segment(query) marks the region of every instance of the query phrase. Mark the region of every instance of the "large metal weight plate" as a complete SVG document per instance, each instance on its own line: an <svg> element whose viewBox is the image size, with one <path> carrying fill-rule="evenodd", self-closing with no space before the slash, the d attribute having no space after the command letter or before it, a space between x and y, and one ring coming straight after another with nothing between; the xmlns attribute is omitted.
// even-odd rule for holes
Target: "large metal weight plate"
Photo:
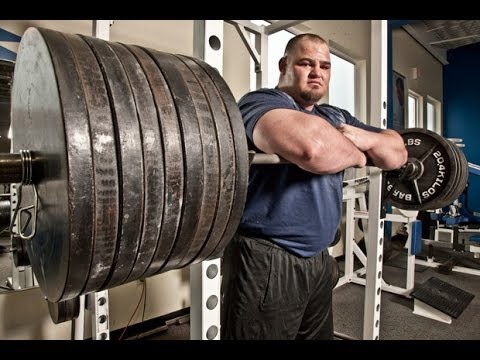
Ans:
<svg viewBox="0 0 480 360"><path fill-rule="evenodd" d="M218 257L223 251L226 245L232 238L239 224L244 208L246 200L248 181L249 167L247 142L242 118L237 104L231 91L224 80L220 75L218 71L203 61L195 58L190 58L202 67L213 81L218 91L222 96L222 100L224 104L229 118L235 146L236 171L235 172L235 192L232 204L232 209L228 223L220 241L214 250L206 258L211 259Z"/></svg>
<svg viewBox="0 0 480 360"><path fill-rule="evenodd" d="M456 145L451 142L447 140L447 142L452 152L454 159L454 165L452 169L453 185L449 188L443 193L442 200L446 202L446 206L455 199L450 200L456 192L456 188L458 187L460 178L462 177L462 173L460 155L456 149Z"/></svg>
<svg viewBox="0 0 480 360"><path fill-rule="evenodd" d="M204 157L199 123L194 103L186 82L177 66L179 60L170 54L150 49L145 49L158 65L164 76L172 95L177 112L181 131L184 157L184 191L182 209L182 214L175 242L165 266L161 271L165 271L176 268L185 255L194 240L194 236L199 222L199 216L202 206L205 179L204 174L203 157Z"/></svg>
<svg viewBox="0 0 480 360"><path fill-rule="evenodd" d="M107 288L218 256L237 229L245 204L249 170L247 144L240 112L231 91L217 71L201 60L139 47L109 42L87 36L66 34L50 30L31 28L24 35L20 44L12 95L12 111L13 153L27 148L33 152L33 179L39 198L36 236L25 242L35 275L44 294L50 303L58 303L75 298L79 295ZM30 186L22 186L23 206L32 204L33 192Z"/></svg>
<svg viewBox="0 0 480 360"><path fill-rule="evenodd" d="M135 46L127 46L139 62L148 80L158 114L162 138L162 148L164 159L164 177L165 193L163 212L163 217L159 220L160 232L152 260L143 275L148 276L157 273L165 263L174 245L178 227L180 221L184 186L184 165L181 135L177 112L172 96L164 77L154 60L142 48Z"/></svg>
<svg viewBox="0 0 480 360"><path fill-rule="evenodd" d="M460 196L460 195L465 189L467 185L468 177L468 162L462 150L453 142L449 141L449 143L453 151L456 155L456 159L458 171L458 175L457 173L456 176L455 182L450 191L445 197L445 206L450 204Z"/></svg>
<svg viewBox="0 0 480 360"><path fill-rule="evenodd" d="M193 102L197 119L199 125L203 158L203 185L204 189L202 195L200 212L198 214L198 223L193 236L191 244L178 264L171 264L178 267L183 267L191 262L205 244L211 233L212 225L217 212L218 199L219 195L219 157L217 135L213 116L210 105L202 88L194 72L178 57L174 56L172 59L183 78Z"/></svg>
<svg viewBox="0 0 480 360"><path fill-rule="evenodd" d="M74 298L54 303L47 300L48 308L50 316L52 320L55 324L59 324L68 321L72 320L78 317L80 312L80 300L78 296Z"/></svg>
<svg viewBox="0 0 480 360"><path fill-rule="evenodd" d="M221 239L229 220L232 208L232 204L235 191L235 149L228 116L223 102L221 96L212 80L208 75L198 64L188 57L182 56L178 56L190 69L200 84L210 106L214 121L218 143L219 161L219 174L218 204L215 219L211 231L207 240L203 245L201 249L193 249L196 251L201 250L194 257L189 259L192 262L198 262L204 260L217 246ZM188 251L193 254L192 248Z"/></svg>
<svg viewBox="0 0 480 360"><path fill-rule="evenodd" d="M121 44L109 43L110 47L114 50L124 67L134 96L138 118L140 123L143 151L145 186L144 192L145 202L143 223L140 241L134 266L127 280L137 280L145 271L150 264L155 251L160 230L162 217L164 192L163 153L159 122L155 105L148 81L139 63L130 51Z"/></svg>
<svg viewBox="0 0 480 360"><path fill-rule="evenodd" d="M119 178L115 140L115 133L108 93L100 67L93 52L86 42L78 35L64 34L75 56L76 65L82 85L88 111L91 139L92 155L94 174L94 204L95 208L93 245L89 275L88 286L87 281L82 289L87 292L96 290L99 285L103 284L109 273L115 253L110 249L114 248L117 240L120 204L119 193Z"/></svg>
<svg viewBox="0 0 480 360"><path fill-rule="evenodd" d="M459 195L456 195L455 199L462 194L465 190L468 184L469 172L469 168L468 161L463 151L459 147L455 146L456 149L459 154L462 171L462 176L460 180L459 179L459 184L457 190L457 194Z"/></svg>
<svg viewBox="0 0 480 360"><path fill-rule="evenodd" d="M386 172L386 190L390 196L389 198L396 207L409 210L424 210L440 208L445 205L445 196L456 183L458 172L458 164L456 156L448 141L436 133L423 129L414 128L400 131L408 152L409 162L414 163L417 169L415 175L405 178L399 178L397 171Z"/></svg>
<svg viewBox="0 0 480 360"><path fill-rule="evenodd" d="M14 153L22 149L28 149L34 152L34 174L39 200L36 235L25 243L32 267L42 291L49 301L54 302L74 297L81 291L88 276L91 261L93 222L93 171L87 110L80 80L75 65L74 57L65 40L60 33L43 29L29 28L22 37L16 63L11 105L12 135L12 149ZM23 195L25 202L33 203L26 190Z"/></svg>
<svg viewBox="0 0 480 360"><path fill-rule="evenodd" d="M107 90L112 103L112 115L116 132L117 153L119 161L118 165L121 172L120 180L121 186L121 203L120 220L117 241L109 245L105 250L115 255L111 271L100 264L94 264L93 269L103 272L108 272L108 276L102 285L91 277L87 287L92 289L107 288L123 283L131 272L135 261L140 239L144 206L144 174L143 151L139 124L135 102L129 82L123 66L115 52L109 47L106 41L86 36L82 36L93 51L100 65L107 86Z"/></svg>

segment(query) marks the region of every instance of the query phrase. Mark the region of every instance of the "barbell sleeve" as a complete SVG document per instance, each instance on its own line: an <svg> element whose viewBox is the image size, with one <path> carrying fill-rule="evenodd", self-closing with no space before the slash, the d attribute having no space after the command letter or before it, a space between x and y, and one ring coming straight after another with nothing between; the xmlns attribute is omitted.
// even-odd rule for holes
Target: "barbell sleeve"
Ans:
<svg viewBox="0 0 480 360"><path fill-rule="evenodd" d="M22 162L22 158L20 154L4 153L0 153L0 183L17 183L22 182L22 169L23 167Z"/></svg>

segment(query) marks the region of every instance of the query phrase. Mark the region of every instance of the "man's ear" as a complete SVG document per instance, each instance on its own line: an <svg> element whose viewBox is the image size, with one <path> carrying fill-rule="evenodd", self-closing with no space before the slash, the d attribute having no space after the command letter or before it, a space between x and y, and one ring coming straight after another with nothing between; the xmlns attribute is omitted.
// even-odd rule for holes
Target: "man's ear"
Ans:
<svg viewBox="0 0 480 360"><path fill-rule="evenodd" d="M279 70L282 75L284 75L286 70L287 60L286 56L285 56L281 58L280 59L278 63L279 69Z"/></svg>

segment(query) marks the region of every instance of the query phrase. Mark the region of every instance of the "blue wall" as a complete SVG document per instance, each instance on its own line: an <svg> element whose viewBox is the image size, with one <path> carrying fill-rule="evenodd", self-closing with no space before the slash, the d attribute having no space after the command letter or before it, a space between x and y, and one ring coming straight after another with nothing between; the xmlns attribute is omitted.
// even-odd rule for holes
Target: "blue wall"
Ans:
<svg viewBox="0 0 480 360"><path fill-rule="evenodd" d="M456 138L463 138L465 146L463 149L468 161L476 164L480 164L480 44L474 44L448 51L447 56L449 64L444 66L443 76L444 80L443 88L444 90L444 132L442 136ZM468 204L470 209L476 211L480 211L480 176L476 175L470 175L468 180L469 184L468 191Z"/></svg>

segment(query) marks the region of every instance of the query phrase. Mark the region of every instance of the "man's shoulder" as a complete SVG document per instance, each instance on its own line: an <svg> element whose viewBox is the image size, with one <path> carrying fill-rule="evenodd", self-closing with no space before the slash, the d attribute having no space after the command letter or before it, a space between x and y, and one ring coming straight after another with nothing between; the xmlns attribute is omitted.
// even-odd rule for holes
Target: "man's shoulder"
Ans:
<svg viewBox="0 0 480 360"><path fill-rule="evenodd" d="M345 111L344 110L336 106L325 103L321 103L323 104L318 104L314 106L320 111L341 112Z"/></svg>
<svg viewBox="0 0 480 360"><path fill-rule="evenodd" d="M247 93L240 98L239 103L240 104L253 100L257 101L261 99L278 99L278 100L282 99L285 101L294 101L289 95L282 91L278 89L274 88L259 88L261 89L254 90Z"/></svg>
<svg viewBox="0 0 480 360"><path fill-rule="evenodd" d="M317 112L321 115L325 116L333 120L344 122L344 123L347 122L347 117L351 117L351 115L345 110L336 106L328 104L324 103L326 104L321 104L315 105L315 108Z"/></svg>

